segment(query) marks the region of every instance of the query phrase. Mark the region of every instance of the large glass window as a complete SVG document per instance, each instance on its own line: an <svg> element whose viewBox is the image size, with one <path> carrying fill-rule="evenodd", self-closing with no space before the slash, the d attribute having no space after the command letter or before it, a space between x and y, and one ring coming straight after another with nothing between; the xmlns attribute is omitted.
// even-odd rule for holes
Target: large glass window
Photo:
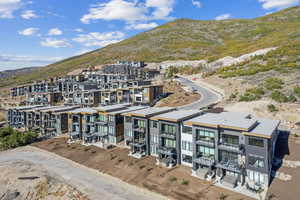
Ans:
<svg viewBox="0 0 300 200"><path fill-rule="evenodd" d="M174 140L169 139L165 139L164 142L164 146L168 148L175 148L176 146L176 141Z"/></svg>
<svg viewBox="0 0 300 200"><path fill-rule="evenodd" d="M145 128L145 124L146 124L144 120L137 120L137 123L138 127Z"/></svg>
<svg viewBox="0 0 300 200"><path fill-rule="evenodd" d="M224 162L233 161L235 161L237 164L238 160L238 154L231 152L224 151L220 151L220 160Z"/></svg>
<svg viewBox="0 0 300 200"><path fill-rule="evenodd" d="M133 134L132 129L126 129L125 134L127 137L133 137Z"/></svg>
<svg viewBox="0 0 300 200"><path fill-rule="evenodd" d="M238 146L239 144L239 136L236 136L223 134L221 136L221 144L227 145L230 146Z"/></svg>
<svg viewBox="0 0 300 200"><path fill-rule="evenodd" d="M99 120L102 121L107 121L107 119L106 115L102 114L99 114Z"/></svg>
<svg viewBox="0 0 300 200"><path fill-rule="evenodd" d="M114 127L113 126L109 126L108 128L108 132L111 134L114 134Z"/></svg>
<svg viewBox="0 0 300 200"><path fill-rule="evenodd" d="M265 178L264 174L263 174L259 172L248 170L247 171L247 175L249 179L250 180L251 180L257 183L261 184L265 184Z"/></svg>
<svg viewBox="0 0 300 200"><path fill-rule="evenodd" d="M215 150L216 149L207 147L203 146L200 146L200 145L196 148L198 148L198 152L199 152L203 155L201 156L207 157L216 155L215 154Z"/></svg>
<svg viewBox="0 0 300 200"><path fill-rule="evenodd" d="M253 137L249 137L248 142L249 145L259 147L264 147L264 140L261 138Z"/></svg>
<svg viewBox="0 0 300 200"><path fill-rule="evenodd" d="M192 127L184 126L182 128L183 133L190 134L192 134Z"/></svg>
<svg viewBox="0 0 300 200"><path fill-rule="evenodd" d="M114 122L114 116L113 115L109 115L109 117L108 118L110 122Z"/></svg>
<svg viewBox="0 0 300 200"><path fill-rule="evenodd" d="M176 132L176 127L172 125L164 124L162 124L162 132L171 134L175 134Z"/></svg>
<svg viewBox="0 0 300 200"><path fill-rule="evenodd" d="M107 133L108 129L107 130L107 126L98 126L98 131L101 133L105 133L103 134Z"/></svg>
<svg viewBox="0 0 300 200"><path fill-rule="evenodd" d="M199 129L197 129L196 132L196 140L199 140L211 143L214 143L215 141L215 133L212 131L205 130Z"/></svg>
<svg viewBox="0 0 300 200"><path fill-rule="evenodd" d="M258 168L263 168L264 166L264 158L259 156L249 155L248 160L248 164L253 167Z"/></svg>

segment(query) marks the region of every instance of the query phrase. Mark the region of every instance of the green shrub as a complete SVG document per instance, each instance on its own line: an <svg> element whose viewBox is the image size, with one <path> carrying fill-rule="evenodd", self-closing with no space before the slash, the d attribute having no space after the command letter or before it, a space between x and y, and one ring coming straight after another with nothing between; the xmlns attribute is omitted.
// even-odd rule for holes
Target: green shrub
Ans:
<svg viewBox="0 0 300 200"><path fill-rule="evenodd" d="M294 95L290 95L286 98L288 98L288 102L296 102L297 100L297 99Z"/></svg>
<svg viewBox="0 0 300 200"><path fill-rule="evenodd" d="M271 104L269 104L268 107L268 111L271 112L277 112L278 110L275 105Z"/></svg>
<svg viewBox="0 0 300 200"><path fill-rule="evenodd" d="M247 89L245 93L241 96L240 97L240 101L246 101L246 102L258 100L262 98L262 97L265 93L263 89L259 88L254 88L250 89Z"/></svg>
<svg viewBox="0 0 300 200"><path fill-rule="evenodd" d="M33 142L38 138L38 134L34 132L29 131L29 132L22 133L13 129L13 128L10 127L0 128L0 149L3 150L14 148L21 146L23 146L29 144Z"/></svg>
<svg viewBox="0 0 300 200"><path fill-rule="evenodd" d="M275 90L277 91L272 92L271 94L271 98L275 101L280 103L284 103L289 101L288 97L279 91Z"/></svg>
<svg viewBox="0 0 300 200"><path fill-rule="evenodd" d="M227 194L221 193L219 198L220 200L224 200L228 198L228 195Z"/></svg>
<svg viewBox="0 0 300 200"><path fill-rule="evenodd" d="M264 86L265 84L266 89L271 90L276 89L280 89L283 87L281 86L285 84L284 83L281 79L277 78L270 78L266 80Z"/></svg>
<svg viewBox="0 0 300 200"><path fill-rule="evenodd" d="M187 180L182 180L181 184L184 185L188 185L189 183L189 181Z"/></svg>
<svg viewBox="0 0 300 200"><path fill-rule="evenodd" d="M299 97L300 97L300 86L296 86L294 89L294 93Z"/></svg>

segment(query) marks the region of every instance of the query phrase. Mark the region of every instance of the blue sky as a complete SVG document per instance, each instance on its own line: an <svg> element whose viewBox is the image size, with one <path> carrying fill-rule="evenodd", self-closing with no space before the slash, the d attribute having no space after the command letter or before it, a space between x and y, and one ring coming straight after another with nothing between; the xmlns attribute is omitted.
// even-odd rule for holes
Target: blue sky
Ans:
<svg viewBox="0 0 300 200"><path fill-rule="evenodd" d="M180 18L188 18L206 20L223 20L231 18L254 18L292 6L300 4L300 0L0 0L0 71L10 69L33 66L43 66L71 56L78 55L85 52L100 48L109 44L117 42L172 20Z"/></svg>

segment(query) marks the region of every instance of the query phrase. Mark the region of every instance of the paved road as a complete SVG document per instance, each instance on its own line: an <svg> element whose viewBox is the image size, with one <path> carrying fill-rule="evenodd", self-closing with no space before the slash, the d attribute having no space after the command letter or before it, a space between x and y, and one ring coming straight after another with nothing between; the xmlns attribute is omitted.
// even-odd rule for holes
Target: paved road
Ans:
<svg viewBox="0 0 300 200"><path fill-rule="evenodd" d="M62 181L66 182L80 191L91 199L96 200L139 200L168 199L159 195L139 188L128 184L110 176L99 173L96 171L80 165L56 155L52 153L46 152L33 147L26 147L0 153L0 165L5 162L12 163L18 161L28 161L34 164L39 166L43 169L46 170L49 174L62 179Z"/></svg>
<svg viewBox="0 0 300 200"><path fill-rule="evenodd" d="M181 77L175 79L180 82L184 85L189 87L192 88L192 87L196 89L196 93L197 92L201 95L201 99L191 104L190 104L180 107L180 109L184 109L189 110L198 109L209 106L210 105L218 102L220 98L218 94L217 93L199 85L198 85L191 81L185 78Z"/></svg>

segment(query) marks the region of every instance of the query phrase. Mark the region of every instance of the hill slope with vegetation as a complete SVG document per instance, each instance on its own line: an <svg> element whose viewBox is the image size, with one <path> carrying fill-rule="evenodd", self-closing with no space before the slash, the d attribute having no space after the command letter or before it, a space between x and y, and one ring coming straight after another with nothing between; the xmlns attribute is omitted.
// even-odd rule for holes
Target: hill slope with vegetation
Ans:
<svg viewBox="0 0 300 200"><path fill-rule="evenodd" d="M235 19L220 21L207 21L184 19L179 19L168 23L151 30L122 41L80 56L73 57L37 70L25 76L17 76L7 79L0 80L0 87L9 86L19 84L27 83L33 80L42 79L57 76L61 76L69 72L79 68L89 67L95 65L114 62L118 60L143 60L147 62L159 62L167 60L196 60L205 59L211 62L226 56L231 56L235 57L261 49L272 47L278 47L278 49L267 54L263 63L257 63L261 66L248 66L246 74L252 74L273 69L272 66L277 65L279 69L283 67L292 68L299 67L300 25L300 7L298 6L262 17L254 19ZM243 69L240 69L238 65L236 68L225 68L218 72L225 77L239 76L244 74Z"/></svg>

